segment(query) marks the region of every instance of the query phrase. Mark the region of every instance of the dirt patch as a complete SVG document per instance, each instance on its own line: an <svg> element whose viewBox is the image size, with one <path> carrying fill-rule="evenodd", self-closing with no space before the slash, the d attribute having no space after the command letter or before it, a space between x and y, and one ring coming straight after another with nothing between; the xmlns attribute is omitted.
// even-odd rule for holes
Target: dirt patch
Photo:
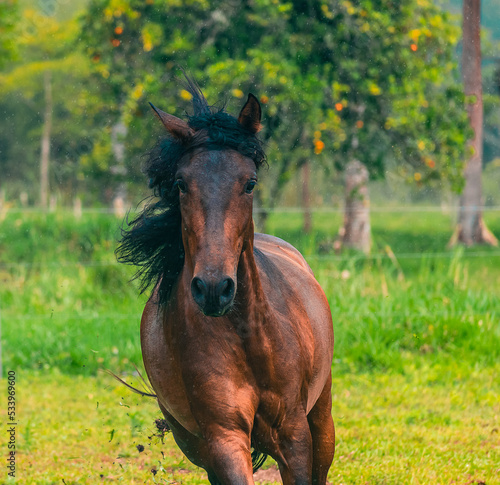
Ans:
<svg viewBox="0 0 500 485"><path fill-rule="evenodd" d="M280 474L278 469L276 465L272 465L272 466L266 469L259 469L254 475L254 481L258 483L264 484L271 483L282 483Z"/></svg>

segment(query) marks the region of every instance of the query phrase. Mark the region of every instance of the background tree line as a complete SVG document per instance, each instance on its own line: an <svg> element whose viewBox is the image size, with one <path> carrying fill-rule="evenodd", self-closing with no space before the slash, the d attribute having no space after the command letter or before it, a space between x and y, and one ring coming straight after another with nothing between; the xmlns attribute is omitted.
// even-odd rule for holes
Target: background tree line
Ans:
<svg viewBox="0 0 500 485"><path fill-rule="evenodd" d="M264 131L270 168L264 173L258 203L263 208L278 204L284 188L299 168L306 178L311 169L331 178L342 172L346 177L346 218L339 242L367 249L369 242L369 203L365 180L395 174L411 186L443 186L458 190L462 189L467 140L472 136L457 62L461 36L460 24L446 10L427 0L290 1L268 0L238 2L194 0L180 3L174 0L82 0L70 3L45 0L33 2L9 0L0 6L0 62L4 68L0 80L0 105L4 114L0 122L0 189L8 201L25 192L28 204L48 205L51 193L67 204L78 194L85 205L108 204L120 197L132 203L145 193L139 158L162 133L150 111L148 101L177 116L189 109L189 96L178 79L180 65L197 79L210 102L226 104L230 112L236 112L249 90L259 96L264 109ZM494 85L496 63L492 62L485 78L486 133L492 133L484 153L491 159L498 155L498 94ZM498 43L488 38L483 43L493 59Z"/></svg>

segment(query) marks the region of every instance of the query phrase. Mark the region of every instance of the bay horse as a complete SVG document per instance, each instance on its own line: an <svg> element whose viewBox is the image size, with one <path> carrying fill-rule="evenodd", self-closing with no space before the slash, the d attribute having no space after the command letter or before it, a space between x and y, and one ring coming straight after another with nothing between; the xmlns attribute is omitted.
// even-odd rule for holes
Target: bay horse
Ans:
<svg viewBox="0 0 500 485"><path fill-rule="evenodd" d="M210 484L253 484L253 473L268 454L276 460L284 484L325 484L335 450L335 432L331 412L331 370L334 339L331 313L326 297L305 260L293 246L276 237L255 233L252 216L253 194L258 170L266 160L258 132L261 126L261 107L256 97L250 94L237 119L224 110L210 107L197 84L188 78L186 87L192 95L194 114L185 121L151 106L167 131L167 137L150 156L144 168L156 196L123 232L117 258L122 262L138 265L142 288L154 287L141 319L141 344L145 368L159 405L178 445L190 461L206 470Z"/></svg>

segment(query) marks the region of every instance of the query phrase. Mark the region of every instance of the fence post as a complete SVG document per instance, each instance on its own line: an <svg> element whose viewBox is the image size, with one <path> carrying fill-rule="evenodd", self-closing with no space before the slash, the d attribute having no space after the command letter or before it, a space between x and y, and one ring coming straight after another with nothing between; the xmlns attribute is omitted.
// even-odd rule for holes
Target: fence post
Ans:
<svg viewBox="0 0 500 485"><path fill-rule="evenodd" d="M124 203L124 199L120 196L118 196L113 199L113 209L114 215L118 218L122 219L125 215L126 213Z"/></svg>
<svg viewBox="0 0 500 485"><path fill-rule="evenodd" d="M82 203L80 198L79 197L75 197L74 202L73 212L76 219L81 219L82 215Z"/></svg>
<svg viewBox="0 0 500 485"><path fill-rule="evenodd" d="M53 194L52 194L49 199L49 211L51 212L55 212L57 208L57 196Z"/></svg>

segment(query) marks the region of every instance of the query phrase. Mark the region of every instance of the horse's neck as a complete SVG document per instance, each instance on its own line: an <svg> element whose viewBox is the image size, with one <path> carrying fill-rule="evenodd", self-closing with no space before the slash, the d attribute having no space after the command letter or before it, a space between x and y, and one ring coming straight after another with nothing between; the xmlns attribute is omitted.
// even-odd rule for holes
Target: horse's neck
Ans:
<svg viewBox="0 0 500 485"><path fill-rule="evenodd" d="M274 375L272 335L276 335L275 319L268 300L263 289L253 250L252 244L242 254L238 268L238 283L236 295L235 312L229 312L235 330L241 338L242 343L247 355L248 362L254 371L259 373L261 383L271 382Z"/></svg>
<svg viewBox="0 0 500 485"><path fill-rule="evenodd" d="M242 253L238 266L237 277L237 284L236 303L238 310L238 314L247 319L250 319L254 323L264 319L269 310L269 307L262 286L253 250L253 244L249 244Z"/></svg>

